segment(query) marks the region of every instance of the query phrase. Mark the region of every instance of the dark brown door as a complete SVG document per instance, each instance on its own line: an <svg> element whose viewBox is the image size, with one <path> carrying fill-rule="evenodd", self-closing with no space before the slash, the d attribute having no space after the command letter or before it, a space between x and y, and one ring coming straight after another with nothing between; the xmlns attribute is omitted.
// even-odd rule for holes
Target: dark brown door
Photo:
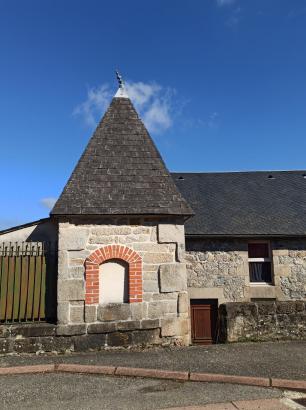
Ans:
<svg viewBox="0 0 306 410"><path fill-rule="evenodd" d="M217 315L218 303L217 299L202 299L198 300L191 300L191 313L192 335L192 342L196 344L211 344L216 342L217 319Z"/></svg>

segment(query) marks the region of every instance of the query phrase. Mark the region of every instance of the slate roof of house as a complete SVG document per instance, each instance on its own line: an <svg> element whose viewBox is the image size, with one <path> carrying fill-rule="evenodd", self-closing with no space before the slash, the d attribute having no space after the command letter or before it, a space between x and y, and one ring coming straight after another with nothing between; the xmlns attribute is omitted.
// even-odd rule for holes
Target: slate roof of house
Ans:
<svg viewBox="0 0 306 410"><path fill-rule="evenodd" d="M187 221L185 227L187 235L226 236L306 236L306 171L274 171L272 172L238 172L216 173L172 173L175 183L196 214Z"/></svg>
<svg viewBox="0 0 306 410"><path fill-rule="evenodd" d="M95 131L64 189L50 214L55 215L138 215L142 214L155 215L193 215L192 211L178 190L157 149L138 115L129 98L115 97Z"/></svg>

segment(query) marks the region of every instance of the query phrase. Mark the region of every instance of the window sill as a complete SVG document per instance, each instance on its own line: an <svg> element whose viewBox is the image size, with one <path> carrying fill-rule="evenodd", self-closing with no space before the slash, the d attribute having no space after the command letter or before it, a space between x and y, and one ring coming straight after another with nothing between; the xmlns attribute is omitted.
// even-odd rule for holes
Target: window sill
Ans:
<svg viewBox="0 0 306 410"><path fill-rule="evenodd" d="M250 282L250 284L249 282L250 286L256 286L254 287L258 286L261 287L263 286L272 287L276 286L271 282Z"/></svg>

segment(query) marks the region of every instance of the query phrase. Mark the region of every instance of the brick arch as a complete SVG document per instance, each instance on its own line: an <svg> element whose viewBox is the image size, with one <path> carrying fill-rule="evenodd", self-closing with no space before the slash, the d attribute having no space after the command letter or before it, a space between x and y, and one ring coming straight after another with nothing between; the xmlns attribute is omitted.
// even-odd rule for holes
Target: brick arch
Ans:
<svg viewBox="0 0 306 410"><path fill-rule="evenodd" d="M107 245L96 250L86 258L85 263L85 304L87 305L99 303L99 265L111 259L118 259L127 262L128 266L129 292L129 303L142 302L142 260L141 256L130 248L120 245Z"/></svg>

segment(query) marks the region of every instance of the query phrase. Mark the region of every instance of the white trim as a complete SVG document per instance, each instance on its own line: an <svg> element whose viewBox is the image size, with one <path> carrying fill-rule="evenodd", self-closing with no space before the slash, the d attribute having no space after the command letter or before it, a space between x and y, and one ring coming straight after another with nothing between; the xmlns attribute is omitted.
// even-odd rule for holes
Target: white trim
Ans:
<svg viewBox="0 0 306 410"><path fill-rule="evenodd" d="M250 282L252 281L249 282L250 286L260 286L258 287L267 286L274 286L273 283L274 282Z"/></svg>
<svg viewBox="0 0 306 410"><path fill-rule="evenodd" d="M126 91L125 87L119 87L114 97L115 98L129 98L129 97Z"/></svg>
<svg viewBox="0 0 306 410"><path fill-rule="evenodd" d="M268 258L248 258L248 262L271 262L271 258L270 257Z"/></svg>

